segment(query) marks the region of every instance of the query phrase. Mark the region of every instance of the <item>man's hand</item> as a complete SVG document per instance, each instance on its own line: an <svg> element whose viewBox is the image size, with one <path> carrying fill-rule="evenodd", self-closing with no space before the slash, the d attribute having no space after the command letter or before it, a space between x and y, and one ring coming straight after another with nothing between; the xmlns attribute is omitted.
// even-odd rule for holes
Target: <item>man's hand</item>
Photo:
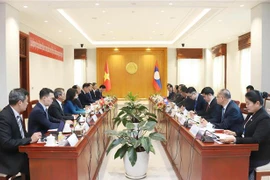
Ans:
<svg viewBox="0 0 270 180"><path fill-rule="evenodd" d="M232 131L228 130L224 130L224 134L236 136L236 133Z"/></svg>
<svg viewBox="0 0 270 180"><path fill-rule="evenodd" d="M34 133L31 137L31 142L29 143L34 143L38 141L42 136L41 132L38 132Z"/></svg>
<svg viewBox="0 0 270 180"><path fill-rule="evenodd" d="M73 124L73 121L71 120L66 120L65 123L69 124Z"/></svg>

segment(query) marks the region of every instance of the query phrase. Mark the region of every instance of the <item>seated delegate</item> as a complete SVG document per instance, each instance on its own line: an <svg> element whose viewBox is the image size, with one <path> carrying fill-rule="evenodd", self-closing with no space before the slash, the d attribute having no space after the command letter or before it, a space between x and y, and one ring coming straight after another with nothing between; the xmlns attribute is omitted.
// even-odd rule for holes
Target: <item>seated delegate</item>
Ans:
<svg viewBox="0 0 270 180"><path fill-rule="evenodd" d="M85 114L85 110L80 108L75 104L74 103L73 101L77 98L77 94L75 89L71 88L67 90L66 97L66 101L65 99L63 106L64 106L63 110L64 108L64 113L69 114Z"/></svg>

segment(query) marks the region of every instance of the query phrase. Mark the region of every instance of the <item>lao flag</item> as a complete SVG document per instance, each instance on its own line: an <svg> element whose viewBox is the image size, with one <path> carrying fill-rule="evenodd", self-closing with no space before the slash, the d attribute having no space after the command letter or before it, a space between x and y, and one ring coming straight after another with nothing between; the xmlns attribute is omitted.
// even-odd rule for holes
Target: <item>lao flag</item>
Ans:
<svg viewBox="0 0 270 180"><path fill-rule="evenodd" d="M108 63L106 60L104 71L104 84L106 87L106 91L109 91L111 88L111 82L109 74L109 70Z"/></svg>
<svg viewBox="0 0 270 180"><path fill-rule="evenodd" d="M162 87L160 77L158 66L157 60L156 62L154 70L154 73L153 84L156 91L160 91Z"/></svg>

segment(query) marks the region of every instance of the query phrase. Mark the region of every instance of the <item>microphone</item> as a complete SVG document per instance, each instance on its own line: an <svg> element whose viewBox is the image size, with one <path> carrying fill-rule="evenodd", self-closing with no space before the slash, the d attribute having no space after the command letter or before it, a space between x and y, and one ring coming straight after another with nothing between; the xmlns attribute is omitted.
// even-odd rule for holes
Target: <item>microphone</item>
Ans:
<svg viewBox="0 0 270 180"><path fill-rule="evenodd" d="M200 124L198 122L192 119L188 119L184 122L183 126L184 124L184 127L189 128L191 127L191 124L189 124L189 121L192 121L196 123L196 124Z"/></svg>
<svg viewBox="0 0 270 180"><path fill-rule="evenodd" d="M213 142L214 142L214 139L218 139L221 138L210 131L209 130L205 130L205 131L201 138L201 141L206 143ZM206 134L208 132L210 134L212 135L210 136Z"/></svg>

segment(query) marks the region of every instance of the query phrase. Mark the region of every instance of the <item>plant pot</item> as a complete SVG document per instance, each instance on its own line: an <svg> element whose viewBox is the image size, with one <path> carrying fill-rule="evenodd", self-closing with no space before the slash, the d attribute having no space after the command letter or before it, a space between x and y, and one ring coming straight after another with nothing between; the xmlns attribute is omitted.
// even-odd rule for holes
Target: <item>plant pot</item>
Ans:
<svg viewBox="0 0 270 180"><path fill-rule="evenodd" d="M125 176L130 179L142 179L146 177L148 167L149 157L149 153L146 153L146 151L142 152L137 152L137 160L134 166L132 166L129 160L128 155L128 151L125 155L123 160L124 160L125 171Z"/></svg>

